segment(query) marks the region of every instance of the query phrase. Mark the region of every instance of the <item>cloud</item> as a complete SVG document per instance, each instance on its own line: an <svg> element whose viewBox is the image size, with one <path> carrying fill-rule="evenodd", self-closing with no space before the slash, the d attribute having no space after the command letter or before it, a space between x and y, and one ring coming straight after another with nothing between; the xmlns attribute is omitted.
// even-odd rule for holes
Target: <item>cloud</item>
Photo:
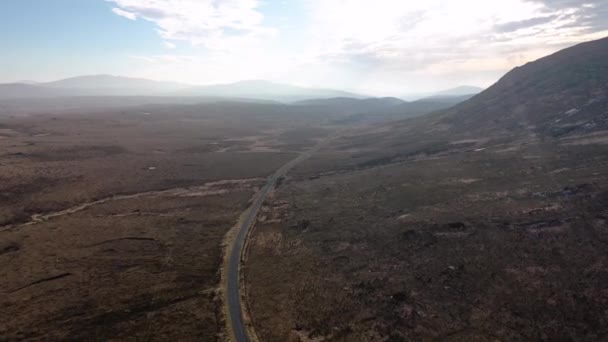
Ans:
<svg viewBox="0 0 608 342"><path fill-rule="evenodd" d="M466 83L488 86L511 68L554 52L567 46L608 35L608 1L604 0L430 0L420 1L386 0L301 0L278 3L268 12L270 0L254 0L105 0L113 3L117 8L138 18L154 23L164 46L171 50L178 41L188 42L196 48L187 50L194 56L165 55L161 56L139 56L137 67L142 76L160 78L171 75L192 83L228 82L248 78L264 78L305 85L349 88L379 94L400 94L445 88ZM288 13L289 28L280 33L270 23L282 28Z"/></svg>
<svg viewBox="0 0 608 342"><path fill-rule="evenodd" d="M608 1L604 0L528 0L528 1L541 4L549 11L572 10L576 15L577 25L584 28L588 32L608 29Z"/></svg>
<svg viewBox="0 0 608 342"><path fill-rule="evenodd" d="M115 7L116 8L112 8L112 12L122 17L135 21L137 18L137 16L133 13L126 11L123 10Z"/></svg>
<svg viewBox="0 0 608 342"><path fill-rule="evenodd" d="M163 55L156 55L148 56L130 55L129 57L135 60L142 61L149 63L170 63L189 64L197 62L197 58L193 56L186 55L167 54Z"/></svg>
<svg viewBox="0 0 608 342"><path fill-rule="evenodd" d="M548 23L557 18L554 14L549 16L541 17L537 17L523 20L510 22L501 24L495 26L495 30L499 32L513 32L518 30L537 26Z"/></svg>
<svg viewBox="0 0 608 342"><path fill-rule="evenodd" d="M557 1L563 6L551 7L540 1L510 0L495 2L484 0L464 0L460 1L432 0L417 3L389 0L375 0L373 8L360 0L312 0L316 18L317 38L325 43L318 47L321 56L330 55L358 56L365 54L378 59L411 58L425 54L432 58L437 53L450 52L451 55L469 55L472 49L483 50L490 46L496 46L498 42L524 43L522 48L527 49L529 45L524 38L534 36L536 42L543 42L547 38L562 38L572 36L580 36L582 31L590 31L582 9L564 5L573 1ZM340 17L333 14L341 13Z"/></svg>
<svg viewBox="0 0 608 342"><path fill-rule="evenodd" d="M163 47L165 47L167 49L175 49L176 47L177 46L173 43L166 41L163 42Z"/></svg>
<svg viewBox="0 0 608 342"><path fill-rule="evenodd" d="M156 25L159 34L165 41L186 41L195 46L201 46L213 50L231 50L243 45L252 44L262 39L270 37L276 34L276 30L262 25L263 16L258 9L259 0L167 0L163 1L155 0L105 0L113 3L123 12L127 12L145 20L152 22Z"/></svg>
<svg viewBox="0 0 608 342"><path fill-rule="evenodd" d="M475 73L491 73L498 76L513 67L556 51L566 46L586 40L596 39L608 34L608 1L602 0L577 1L573 0L504 0L498 1L476 0L427 0L419 2L395 0L375 0L372 5L369 1L353 0L308 0L309 10L313 18L310 35L317 42L306 52L311 64L328 64L335 68L342 68L358 73L359 79L376 78L394 82L417 79L422 74L446 78L458 74L463 80Z"/></svg>

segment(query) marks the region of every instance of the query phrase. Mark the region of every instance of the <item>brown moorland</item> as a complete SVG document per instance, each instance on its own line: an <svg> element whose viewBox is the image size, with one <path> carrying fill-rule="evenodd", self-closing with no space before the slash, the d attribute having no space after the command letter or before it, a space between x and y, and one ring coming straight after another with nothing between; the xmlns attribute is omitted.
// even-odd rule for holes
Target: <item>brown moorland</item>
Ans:
<svg viewBox="0 0 608 342"><path fill-rule="evenodd" d="M462 341L571 340L604 341L608 336L608 253L608 57L608 38L571 48L512 71L491 88L453 108L416 119L369 127L335 142L296 169L268 202L253 235L246 271L248 304L258 333L263 341Z"/></svg>

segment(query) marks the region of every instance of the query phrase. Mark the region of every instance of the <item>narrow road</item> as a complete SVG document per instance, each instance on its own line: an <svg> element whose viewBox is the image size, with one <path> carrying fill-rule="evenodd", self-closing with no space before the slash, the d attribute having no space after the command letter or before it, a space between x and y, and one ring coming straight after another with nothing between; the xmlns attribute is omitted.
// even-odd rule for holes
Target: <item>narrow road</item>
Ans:
<svg viewBox="0 0 608 342"><path fill-rule="evenodd" d="M251 206L247 210L244 218L241 222L237 235L233 243L226 273L227 280L226 299L228 305L228 309L231 332L236 342L248 342L249 338L246 326L244 322L240 292L240 263L248 233L259 211L267 196L274 188L278 179L283 176L296 165L308 158L320 148L322 144L322 142L315 147L287 163L270 176L267 182L257 195Z"/></svg>

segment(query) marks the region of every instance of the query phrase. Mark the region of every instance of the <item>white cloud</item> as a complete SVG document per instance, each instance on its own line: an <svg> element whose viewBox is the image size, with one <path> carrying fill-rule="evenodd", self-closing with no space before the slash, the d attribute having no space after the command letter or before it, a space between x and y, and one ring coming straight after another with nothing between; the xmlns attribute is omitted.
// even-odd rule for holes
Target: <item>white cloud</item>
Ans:
<svg viewBox="0 0 608 342"><path fill-rule="evenodd" d="M263 78L305 85L339 87L381 94L400 94L445 88L465 83L487 86L511 68L556 51L566 46L608 35L608 20L602 20L597 13L606 13L608 3L604 0L428 0L420 1L398 0L300 0L280 3L271 11L264 13L271 1L253 0L105 0L112 2L120 10L133 16L154 23L165 48L173 49L177 41L189 42L196 48L188 50L192 57L173 55L138 57L147 62L137 66L138 75L159 78L176 77L191 83L226 82L250 78ZM289 28L280 33L277 28L268 27L269 23L285 28L285 17L289 17ZM274 20L265 20L264 15L275 15Z"/></svg>
<svg viewBox="0 0 608 342"><path fill-rule="evenodd" d="M581 35L580 28L576 26L577 9L562 9L551 11L541 4L520 0L489 1L485 0L426 0L422 2L415 2L396 0L375 0L372 7L367 1L353 0L309 0L314 19L312 35L320 43L312 53L324 59L364 59L371 63L376 62L400 61L407 62L416 68L419 63L427 64L452 58L467 58L493 50L499 53L505 53L500 47L506 45L519 45L523 51L535 44L543 46L546 42L559 43Z"/></svg>
<svg viewBox="0 0 608 342"><path fill-rule="evenodd" d="M165 47L167 49L175 49L176 47L177 46L173 43L167 41L163 41L163 47Z"/></svg>
<svg viewBox="0 0 608 342"><path fill-rule="evenodd" d="M138 17L156 24L160 36L165 40L173 40L186 41L196 46L201 46L213 50L231 50L243 45L251 45L262 39L275 35L275 30L262 25L263 16L258 9L259 0L120 0L105 0L112 2L123 11L134 14Z"/></svg>
<svg viewBox="0 0 608 342"><path fill-rule="evenodd" d="M342 69L363 84L376 83L388 90L398 85L406 92L413 88L443 82L447 87L449 79L459 79L458 83L471 81L487 85L511 68L578 42L599 38L608 34L599 27L593 29L589 27L588 10L581 6L550 6L556 3L577 2L573 0L550 1L512 0L491 1L483 0L431 0L419 1L387 0L307 0L308 9L312 19L308 32L310 42L314 41L304 55L310 65L326 64L330 70ZM486 81L479 82L479 75L485 75Z"/></svg>
<svg viewBox="0 0 608 342"><path fill-rule="evenodd" d="M183 65L195 63L199 61L198 57L187 55L166 54L162 55L143 56L135 55L130 55L129 57L135 60L141 61L152 64L174 63Z"/></svg>
<svg viewBox="0 0 608 342"><path fill-rule="evenodd" d="M116 8L112 8L112 12L122 17L135 21L137 18L135 14L115 7Z"/></svg>

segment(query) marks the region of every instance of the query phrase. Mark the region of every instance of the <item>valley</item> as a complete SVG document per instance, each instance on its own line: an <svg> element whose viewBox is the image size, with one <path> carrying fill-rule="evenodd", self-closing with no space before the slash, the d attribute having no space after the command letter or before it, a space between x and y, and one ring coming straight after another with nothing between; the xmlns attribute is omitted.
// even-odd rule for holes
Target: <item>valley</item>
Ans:
<svg viewBox="0 0 608 342"><path fill-rule="evenodd" d="M250 104L233 103L220 105L150 105L136 108L84 110L76 113L46 112L42 110L28 114L1 117L0 196L0 256L3 267L0 273L0 337L10 340L167 340L222 340L227 337L220 284L220 272L226 235L271 174L333 131L324 119L290 117L279 107L272 113L262 106L258 115Z"/></svg>
<svg viewBox="0 0 608 342"><path fill-rule="evenodd" d="M607 38L571 47L512 70L487 89L463 87L411 101L390 97L373 97L323 88L307 88L260 81L192 87L171 83L103 75L72 78L40 84L6 84L0 87L0 264L0 341L169 341L542 341L571 340L602 341L608 338L608 126L608 42Z"/></svg>

